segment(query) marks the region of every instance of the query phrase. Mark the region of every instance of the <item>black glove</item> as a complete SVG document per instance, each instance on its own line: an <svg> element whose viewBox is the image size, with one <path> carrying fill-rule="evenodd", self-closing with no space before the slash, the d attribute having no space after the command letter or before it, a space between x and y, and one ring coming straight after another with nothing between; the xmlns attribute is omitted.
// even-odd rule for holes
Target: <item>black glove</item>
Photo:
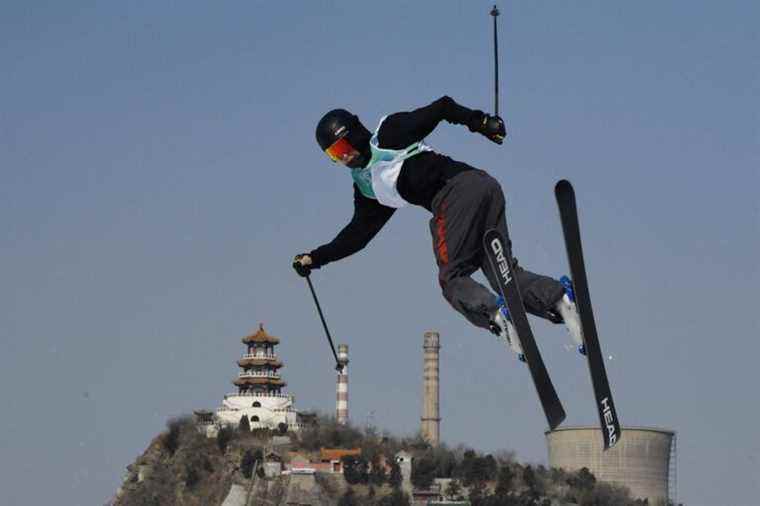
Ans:
<svg viewBox="0 0 760 506"><path fill-rule="evenodd" d="M506 132L504 122L500 117L487 114L477 110L473 115L468 124L470 131L479 133L497 144L502 144L503 140L506 136Z"/></svg>
<svg viewBox="0 0 760 506"><path fill-rule="evenodd" d="M295 270L300 276L305 277L309 276L312 270L311 265L305 265L301 263L302 257L308 257L308 254L300 254L295 256L294 260L292 265Z"/></svg>

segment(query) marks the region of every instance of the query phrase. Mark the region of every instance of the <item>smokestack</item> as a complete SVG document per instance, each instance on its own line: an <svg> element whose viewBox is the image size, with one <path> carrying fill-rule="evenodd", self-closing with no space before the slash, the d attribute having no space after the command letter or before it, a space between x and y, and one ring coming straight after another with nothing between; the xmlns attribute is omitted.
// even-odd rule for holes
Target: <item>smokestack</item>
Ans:
<svg viewBox="0 0 760 506"><path fill-rule="evenodd" d="M424 334L423 348L424 352L424 356L423 415L421 419L421 432L424 439L433 446L438 446L440 441L439 384L439 360L440 338L438 332L430 331Z"/></svg>
<svg viewBox="0 0 760 506"><path fill-rule="evenodd" d="M339 363L344 367L338 372L337 379L336 417L338 423L344 425L348 423L348 372L347 365L349 361L348 356L348 345L344 344L339 344L337 353Z"/></svg>

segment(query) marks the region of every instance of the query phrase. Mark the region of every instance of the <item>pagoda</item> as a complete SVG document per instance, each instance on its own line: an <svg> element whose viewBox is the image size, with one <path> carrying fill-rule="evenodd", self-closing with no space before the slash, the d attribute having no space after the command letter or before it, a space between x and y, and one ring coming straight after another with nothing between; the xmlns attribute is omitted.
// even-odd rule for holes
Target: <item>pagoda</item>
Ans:
<svg viewBox="0 0 760 506"><path fill-rule="evenodd" d="M237 388L237 392L225 395L221 406L215 413L220 424L233 425L239 424L243 416L248 418L252 430L261 428L280 429L284 423L289 431L299 430L301 425L298 420L298 414L294 406L295 400L293 395L282 393L286 383L278 372L284 365L275 352L275 348L280 342L279 338L271 335L264 330L263 324L259 324L259 330L252 334L242 338L242 342L246 347L246 351L237 362L240 370L236 378L232 382Z"/></svg>
<svg viewBox="0 0 760 506"><path fill-rule="evenodd" d="M237 363L241 369L233 384L238 387L239 394L258 393L266 395L279 394L286 383L282 380L278 371L283 365L275 353L274 348L280 342L279 338L268 334L260 323L258 331L241 339L242 343L247 346L247 351Z"/></svg>

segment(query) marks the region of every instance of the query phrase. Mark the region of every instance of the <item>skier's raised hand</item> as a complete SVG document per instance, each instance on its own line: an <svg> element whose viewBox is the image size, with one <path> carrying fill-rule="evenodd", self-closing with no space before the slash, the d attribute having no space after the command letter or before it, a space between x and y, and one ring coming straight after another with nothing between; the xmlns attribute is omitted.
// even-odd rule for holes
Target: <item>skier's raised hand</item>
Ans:
<svg viewBox="0 0 760 506"><path fill-rule="evenodd" d="M311 269L312 260L310 256L304 253L305 254L299 254L295 256L292 266L299 275L303 277L309 276Z"/></svg>
<svg viewBox="0 0 760 506"><path fill-rule="evenodd" d="M498 144L502 144L503 140L506 136L506 130L503 120L498 116L493 116L486 113L481 113L482 115L477 115L471 122L469 126L470 130L481 134L490 140Z"/></svg>

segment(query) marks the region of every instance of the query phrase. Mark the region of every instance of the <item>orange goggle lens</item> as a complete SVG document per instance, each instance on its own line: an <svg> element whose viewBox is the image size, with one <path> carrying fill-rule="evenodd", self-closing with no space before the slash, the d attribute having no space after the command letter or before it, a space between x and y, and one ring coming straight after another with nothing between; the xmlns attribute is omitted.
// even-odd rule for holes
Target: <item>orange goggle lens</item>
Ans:
<svg viewBox="0 0 760 506"><path fill-rule="evenodd" d="M326 154L335 162L340 162L348 156L356 151L354 147L344 138L339 139L325 150Z"/></svg>

